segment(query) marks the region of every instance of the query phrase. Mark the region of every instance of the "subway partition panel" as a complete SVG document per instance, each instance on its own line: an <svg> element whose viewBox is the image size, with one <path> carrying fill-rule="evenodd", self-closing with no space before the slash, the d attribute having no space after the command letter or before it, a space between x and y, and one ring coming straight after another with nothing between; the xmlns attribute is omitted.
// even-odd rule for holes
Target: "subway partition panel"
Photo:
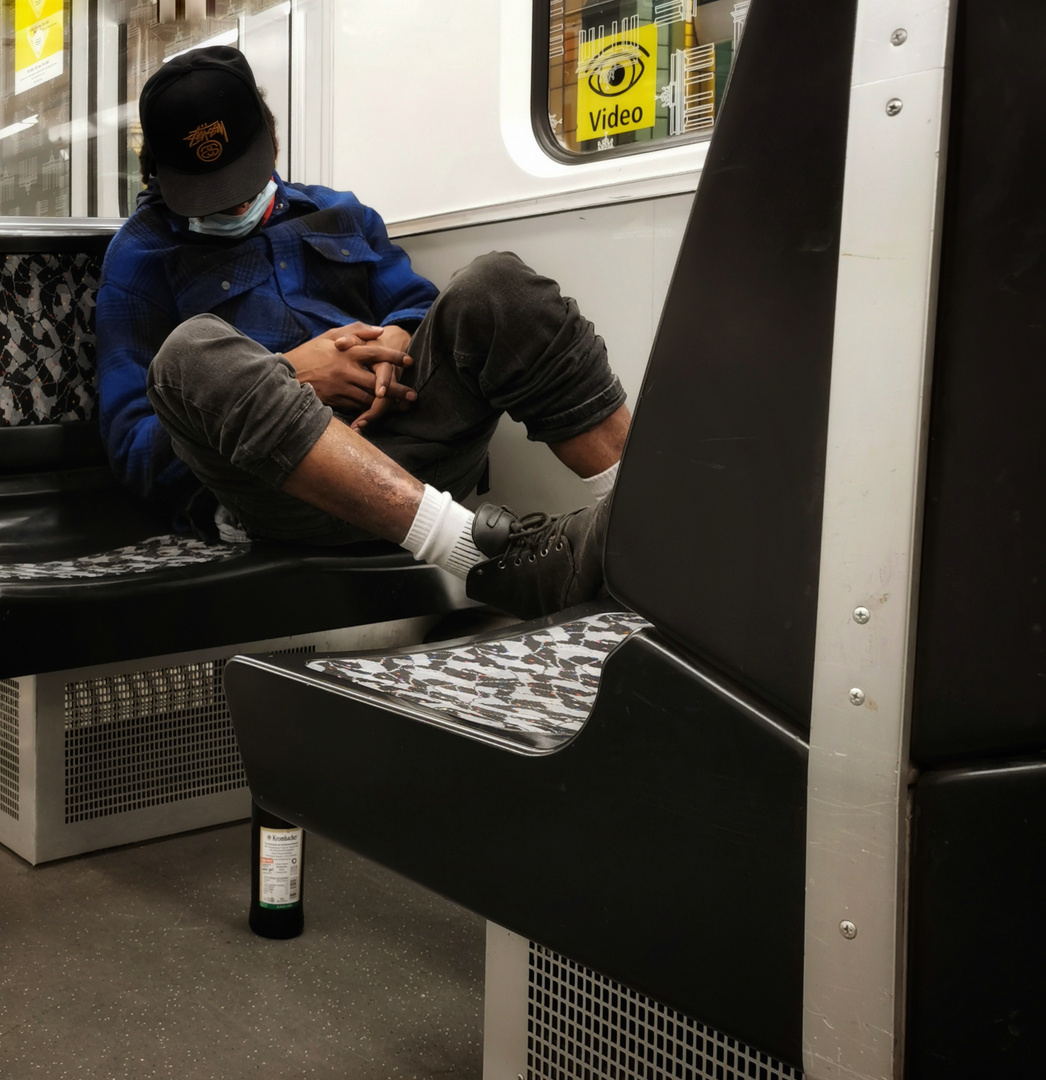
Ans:
<svg viewBox="0 0 1046 1080"><path fill-rule="evenodd" d="M1041 926L1046 896L1046 764L1039 760L924 774L916 787L910 921L910 968L907 1075L916 1080L1039 1080L1046 1072L1046 939Z"/></svg>
<svg viewBox="0 0 1046 1080"><path fill-rule="evenodd" d="M797 1063L801 1055L806 746L796 734L732 687L675 656L650 629L633 635L606 658L593 711L579 732L556 749L541 750L455 727L392 696L311 672L303 661L237 657L226 669L225 686L252 794L260 805L398 871L520 935L538 942L784 1061Z"/></svg>
<svg viewBox="0 0 1046 1080"><path fill-rule="evenodd" d="M606 553L610 590L692 654L703 657L805 725L810 712L828 407L855 10L853 0L812 0L808 4L755 2L750 10L644 380L614 497Z"/></svg>
<svg viewBox="0 0 1046 1080"><path fill-rule="evenodd" d="M958 11L931 419L911 755L921 767L1042 751L1046 746L1046 524L1046 187L1041 158L1046 139L1046 6L1033 0L997 4L991 0L967 0Z"/></svg>

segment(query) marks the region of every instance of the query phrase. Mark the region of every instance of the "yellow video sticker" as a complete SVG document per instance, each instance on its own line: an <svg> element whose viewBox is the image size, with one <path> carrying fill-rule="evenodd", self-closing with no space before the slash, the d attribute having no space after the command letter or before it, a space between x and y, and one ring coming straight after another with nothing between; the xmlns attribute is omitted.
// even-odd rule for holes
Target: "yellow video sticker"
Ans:
<svg viewBox="0 0 1046 1080"><path fill-rule="evenodd" d="M629 131L652 127L655 123L658 26L653 24L580 43L578 71L577 138L582 141L617 135Z"/></svg>

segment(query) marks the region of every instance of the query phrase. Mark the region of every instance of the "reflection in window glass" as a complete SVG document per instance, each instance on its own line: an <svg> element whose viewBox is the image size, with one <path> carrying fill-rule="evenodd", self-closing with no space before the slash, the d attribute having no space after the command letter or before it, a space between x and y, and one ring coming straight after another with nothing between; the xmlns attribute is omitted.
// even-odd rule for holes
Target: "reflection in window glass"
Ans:
<svg viewBox="0 0 1046 1080"><path fill-rule="evenodd" d="M584 154L659 140L711 133L750 0L549 0L549 126L556 143L565 151Z"/></svg>
<svg viewBox="0 0 1046 1080"><path fill-rule="evenodd" d="M278 88L268 102L281 121L287 112L289 0L208 0L204 3L162 5L175 15L161 23L157 0L98 0L77 6L90 22L88 33L72 34L73 0L0 0L0 216L69 217L74 206L87 207L88 215L121 216L133 211L141 187L138 157L142 137L136 108L142 86L164 61L179 52L206 44L233 44L245 50L261 83ZM184 17L192 7L206 12L206 17ZM74 102L72 72L78 72Z"/></svg>
<svg viewBox="0 0 1046 1080"><path fill-rule="evenodd" d="M156 0L108 0L109 20L121 26L121 35L126 42L124 70L126 114L123 157L126 163L122 179L127 195L127 209L121 213L133 211L141 187L138 157L142 138L137 106L142 86L167 59L190 49L213 45L231 45L245 51L269 105L286 132L290 2L286 0L207 0L208 17L192 19L179 18L158 24Z"/></svg>
<svg viewBox="0 0 1046 1080"><path fill-rule="evenodd" d="M69 3L62 0L3 0L0 11L0 215L67 216L70 212L70 50Z"/></svg>
<svg viewBox="0 0 1046 1080"><path fill-rule="evenodd" d="M126 208L121 200L121 212L125 214L133 211L138 193L142 190L138 157L142 139L137 103L144 84L166 59L186 50L204 45L223 44L241 47L239 17L248 5L242 0L219 0L210 8L215 15L201 19L178 19L158 24L156 0L109 0L109 20L121 27L121 35L126 44L124 66L126 113L121 155L123 166L121 179L126 195ZM251 4L251 8L271 6L278 0L268 0L268 3Z"/></svg>

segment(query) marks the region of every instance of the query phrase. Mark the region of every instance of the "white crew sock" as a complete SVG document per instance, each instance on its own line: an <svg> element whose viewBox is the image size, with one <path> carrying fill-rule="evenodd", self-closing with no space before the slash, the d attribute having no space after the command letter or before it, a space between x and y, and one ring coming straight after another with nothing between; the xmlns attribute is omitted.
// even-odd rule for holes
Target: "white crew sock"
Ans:
<svg viewBox="0 0 1046 1080"><path fill-rule="evenodd" d="M466 578L470 568L486 558L472 542L473 513L454 501L449 493L440 492L426 483L417 512L402 546L412 553L416 559L441 567L462 580Z"/></svg>
<svg viewBox="0 0 1046 1080"><path fill-rule="evenodd" d="M605 497L613 488L618 472L620 462L618 461L602 472L593 476L581 479L593 498L597 502Z"/></svg>

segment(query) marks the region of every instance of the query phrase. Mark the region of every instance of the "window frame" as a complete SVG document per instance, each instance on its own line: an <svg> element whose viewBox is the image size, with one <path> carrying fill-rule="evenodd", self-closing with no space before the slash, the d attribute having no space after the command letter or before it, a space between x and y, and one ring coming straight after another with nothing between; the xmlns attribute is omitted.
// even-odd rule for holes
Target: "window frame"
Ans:
<svg viewBox="0 0 1046 1080"><path fill-rule="evenodd" d="M532 0L531 94L531 126L536 142L547 156L560 163L574 166L591 162L651 153L664 149L673 148L710 141L714 132L714 125L710 131L671 136L599 150L585 151L571 151L564 148L556 138L549 125L549 0ZM733 63L722 95L725 102L733 69Z"/></svg>

